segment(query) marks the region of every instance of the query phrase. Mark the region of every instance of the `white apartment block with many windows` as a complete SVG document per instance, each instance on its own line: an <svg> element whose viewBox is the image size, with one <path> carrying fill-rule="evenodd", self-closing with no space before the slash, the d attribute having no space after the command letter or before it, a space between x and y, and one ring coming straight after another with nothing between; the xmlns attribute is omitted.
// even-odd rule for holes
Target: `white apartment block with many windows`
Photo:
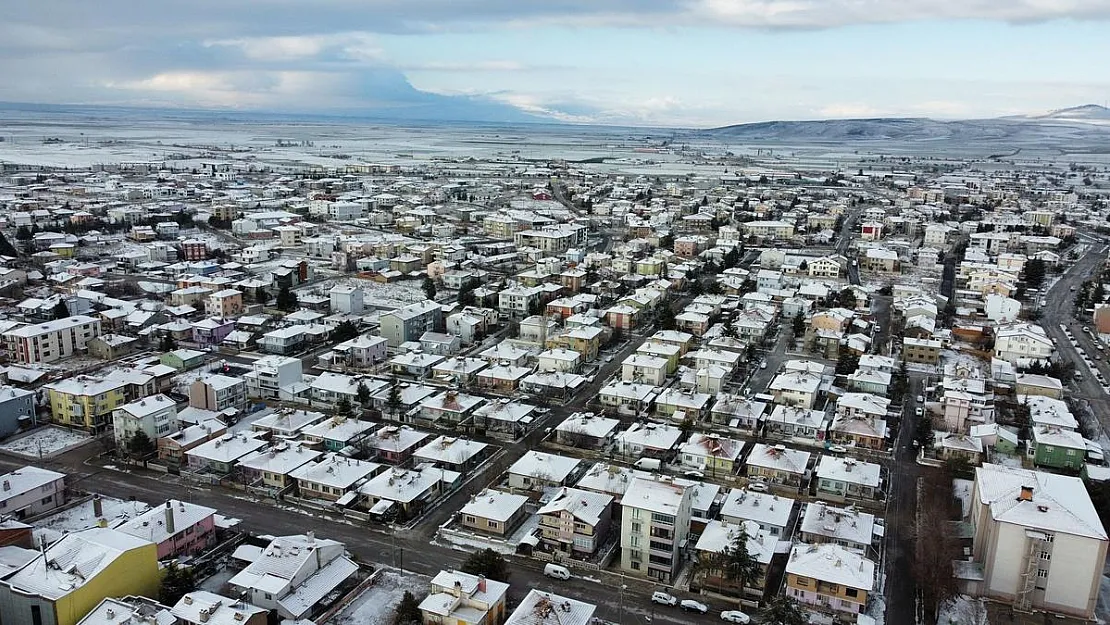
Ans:
<svg viewBox="0 0 1110 625"><path fill-rule="evenodd" d="M692 504L692 487L678 484L667 478L655 476L633 479L622 499L621 558L621 568L628 573L646 577L664 583L672 583L681 566L681 547L689 532Z"/></svg>
<svg viewBox="0 0 1110 625"><path fill-rule="evenodd" d="M80 314L66 318L14 328L4 333L3 338L9 357L12 361L27 364L55 362L69 357L81 350L85 350L88 341L100 335L100 320Z"/></svg>

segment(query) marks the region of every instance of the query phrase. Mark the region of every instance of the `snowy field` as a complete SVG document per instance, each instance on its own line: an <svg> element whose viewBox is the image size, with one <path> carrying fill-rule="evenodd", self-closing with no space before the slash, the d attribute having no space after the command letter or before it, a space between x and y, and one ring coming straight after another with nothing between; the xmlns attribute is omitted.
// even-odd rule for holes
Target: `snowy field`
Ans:
<svg viewBox="0 0 1110 625"><path fill-rule="evenodd" d="M348 277L332 279L315 284L305 289L295 290L299 294L313 293L327 296L331 288L337 285L361 286L364 291L364 300L367 305L379 308L400 308L409 304L422 302L427 299L422 289L422 280L413 280L384 284L358 278Z"/></svg>
<svg viewBox="0 0 1110 625"><path fill-rule="evenodd" d="M66 429L55 426L46 426L21 437L12 439L0 444L0 450L12 453L35 458L48 457L92 440L90 436L79 431Z"/></svg>
<svg viewBox="0 0 1110 625"><path fill-rule="evenodd" d="M364 592L345 610L329 622L333 625L391 625L395 608L402 598L406 590L412 592L419 603L428 593L430 578L420 575L408 573L403 574L393 570L383 570L373 585Z"/></svg>
<svg viewBox="0 0 1110 625"><path fill-rule="evenodd" d="M942 605L938 618L937 625L988 625L987 611L982 601L962 595Z"/></svg>

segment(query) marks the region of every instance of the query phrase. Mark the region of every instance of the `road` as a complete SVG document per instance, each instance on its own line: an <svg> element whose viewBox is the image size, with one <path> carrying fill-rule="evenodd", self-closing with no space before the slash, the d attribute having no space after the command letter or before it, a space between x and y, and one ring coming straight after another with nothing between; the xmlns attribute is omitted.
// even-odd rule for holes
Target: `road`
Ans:
<svg viewBox="0 0 1110 625"><path fill-rule="evenodd" d="M347 521L247 497L244 493L219 487L200 487L189 484L177 477L142 470L124 471L101 468L82 463L79 456L72 454L59 460L34 463L70 474L70 484L82 490L123 499L133 498L154 504L173 498L219 509L221 514L242 520L242 528L255 535L283 535L313 529L319 535L341 541L360 561L374 565L396 566L425 575L433 575L441 569L460 566L469 554L460 550L431 543L427 531L390 533L381 527L356 525ZM516 557L511 560L510 599L518 602L530 588L543 589L597 604L599 617L616 622L620 615L620 600L617 589L622 583L628 586L624 599L625 622L646 625L653 612L648 599L654 587L649 581L606 573L593 573L594 580L579 577L566 581L556 581L542 575L542 562ZM690 625L703 621L674 609L661 608L653 615L659 623ZM0 453L0 470L8 472L28 463L13 456ZM450 501L439 508L450 514L453 505ZM424 525L436 526L430 517ZM715 609L726 609L719 604Z"/></svg>

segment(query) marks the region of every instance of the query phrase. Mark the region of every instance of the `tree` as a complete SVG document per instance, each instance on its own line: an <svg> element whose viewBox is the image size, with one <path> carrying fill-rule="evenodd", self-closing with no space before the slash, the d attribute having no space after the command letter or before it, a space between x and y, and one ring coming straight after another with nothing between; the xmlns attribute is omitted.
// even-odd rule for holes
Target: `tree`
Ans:
<svg viewBox="0 0 1110 625"><path fill-rule="evenodd" d="M722 329L722 334L724 337L735 338L737 337L737 330L734 325L732 318L730 316L726 321Z"/></svg>
<svg viewBox="0 0 1110 625"><path fill-rule="evenodd" d="M919 504L915 518L905 519L909 526L907 534L915 538L915 549L911 570L917 584L921 605L925 615L925 622L936 622L940 604L959 593L958 585L952 573L951 563L960 557L960 546L954 534L936 530L946 525L959 516L959 510L952 496L952 474L946 471L931 470L922 472L917 495Z"/></svg>
<svg viewBox="0 0 1110 625"><path fill-rule="evenodd" d="M337 415L345 417L350 417L354 411L350 399L345 396L339 399L335 407L335 411Z"/></svg>
<svg viewBox="0 0 1110 625"><path fill-rule="evenodd" d="M435 283L432 278L429 277L424 280L422 287L423 290L427 299L434 300L437 291Z"/></svg>
<svg viewBox="0 0 1110 625"><path fill-rule="evenodd" d="M780 595L772 599L763 613L763 621L777 625L806 625L808 622L808 618L805 612L793 598L784 595Z"/></svg>
<svg viewBox="0 0 1110 625"><path fill-rule="evenodd" d="M794 317L792 321L792 329L793 333L796 338L802 336L805 332L806 326L804 316L802 312L798 312Z"/></svg>
<svg viewBox="0 0 1110 625"><path fill-rule="evenodd" d="M463 564L461 570L472 575L480 575L490 579L507 583L509 578L508 565L502 556L494 550L488 548L471 554Z"/></svg>
<svg viewBox="0 0 1110 625"><path fill-rule="evenodd" d="M403 402L400 385L395 383L391 387L386 401L386 405L391 415L396 418L403 406Z"/></svg>
<svg viewBox="0 0 1110 625"><path fill-rule="evenodd" d="M918 447L923 450L927 450L931 449L934 442L933 426L931 418L927 415L923 415L916 423L914 434L914 440Z"/></svg>
<svg viewBox="0 0 1110 625"><path fill-rule="evenodd" d="M4 234L0 231L0 255L14 257L18 257L20 252L12 245Z"/></svg>
<svg viewBox="0 0 1110 625"><path fill-rule="evenodd" d="M419 625L422 621L422 613L419 607L419 603L413 594L409 591L405 591L403 597L396 607L394 612L393 625Z"/></svg>
<svg viewBox="0 0 1110 625"><path fill-rule="evenodd" d="M859 361L859 356L847 351L839 355L835 370L835 373L839 375L847 375L853 373L858 369Z"/></svg>
<svg viewBox="0 0 1110 625"><path fill-rule="evenodd" d="M192 568L182 567L172 562L165 570L159 590L159 602L168 606L174 605L186 594L196 589L196 579Z"/></svg>
<svg viewBox="0 0 1110 625"><path fill-rule="evenodd" d="M258 304L264 305L269 302L270 298L270 294L265 288L260 288L255 290L255 299Z"/></svg>
<svg viewBox="0 0 1110 625"><path fill-rule="evenodd" d="M748 544L749 536L745 526L741 524L739 532L732 535L732 541L719 553L713 555L707 564L708 568L718 574L724 580L735 583L741 588L755 588L762 575L762 568L758 561L748 550Z"/></svg>
<svg viewBox="0 0 1110 625"><path fill-rule="evenodd" d="M159 349L162 352L166 353L171 352L177 349L177 345L175 340L172 335L167 333L162 336L160 340Z"/></svg>
<svg viewBox="0 0 1110 625"><path fill-rule="evenodd" d="M1043 282L1045 277L1046 269L1045 262L1041 259L1035 258L1026 262L1023 269L1026 284L1035 288L1040 286Z"/></svg>
<svg viewBox="0 0 1110 625"><path fill-rule="evenodd" d="M334 343L338 343L356 338L359 334L358 329L352 321L343 321L336 326L330 333L330 338Z"/></svg>
<svg viewBox="0 0 1110 625"><path fill-rule="evenodd" d="M138 430L126 440L126 451L132 458L142 458L154 452L156 448L154 443L144 431Z"/></svg>
<svg viewBox="0 0 1110 625"><path fill-rule="evenodd" d="M360 405L364 407L370 402L371 396L370 390L364 382L360 381L357 388L356 397Z"/></svg>
<svg viewBox="0 0 1110 625"><path fill-rule="evenodd" d="M61 298L53 308L53 317L57 320L68 318L70 314L66 301Z"/></svg>
<svg viewBox="0 0 1110 625"><path fill-rule="evenodd" d="M17 240L23 242L30 241L33 237L32 231L25 226L20 226L17 230L15 235Z"/></svg>
<svg viewBox="0 0 1110 625"><path fill-rule="evenodd" d="M276 305L278 309L286 312L290 312L296 310L298 306L298 299L296 294L292 293L288 286L284 285L279 289L276 299Z"/></svg>

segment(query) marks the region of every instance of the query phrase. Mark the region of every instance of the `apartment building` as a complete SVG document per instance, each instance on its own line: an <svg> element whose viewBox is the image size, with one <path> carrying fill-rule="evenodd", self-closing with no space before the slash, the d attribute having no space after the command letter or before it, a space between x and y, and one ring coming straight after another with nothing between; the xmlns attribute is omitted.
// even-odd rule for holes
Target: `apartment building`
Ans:
<svg viewBox="0 0 1110 625"><path fill-rule="evenodd" d="M157 394L121 406L113 411L113 429L117 448L125 449L129 441L141 431L152 443L159 438L169 435L180 430L175 402L165 395Z"/></svg>
<svg viewBox="0 0 1110 625"><path fill-rule="evenodd" d="M65 474L32 466L25 466L0 477L0 516L10 516L16 519L40 515L65 503Z"/></svg>
<svg viewBox="0 0 1110 625"><path fill-rule="evenodd" d="M431 300L409 305L399 309L385 313L380 316L379 334L388 341L389 347L398 347L403 343L410 341L418 341L425 332L434 331L441 331L443 327L443 311L441 306L435 302Z"/></svg>
<svg viewBox="0 0 1110 625"><path fill-rule="evenodd" d="M632 480L621 501L622 510L621 545L621 567L624 572L671 584L682 563L682 545L689 533L692 504L692 489L665 478L637 478Z"/></svg>
<svg viewBox="0 0 1110 625"><path fill-rule="evenodd" d="M286 389L303 381L302 361L296 358L272 355L263 357L254 361L251 371L243 375L247 385L247 396L262 399L277 399L282 397L282 389Z"/></svg>
<svg viewBox="0 0 1110 625"><path fill-rule="evenodd" d="M189 388L189 405L193 407L218 412L222 412L226 410L245 410L247 406L247 382L241 378L216 374L208 374L194 381Z"/></svg>
<svg viewBox="0 0 1110 625"><path fill-rule="evenodd" d="M67 318L13 328L3 333L3 338L9 358L14 362L29 364L48 363L62 360L86 349L88 341L100 335L100 320L84 315L76 315Z"/></svg>

